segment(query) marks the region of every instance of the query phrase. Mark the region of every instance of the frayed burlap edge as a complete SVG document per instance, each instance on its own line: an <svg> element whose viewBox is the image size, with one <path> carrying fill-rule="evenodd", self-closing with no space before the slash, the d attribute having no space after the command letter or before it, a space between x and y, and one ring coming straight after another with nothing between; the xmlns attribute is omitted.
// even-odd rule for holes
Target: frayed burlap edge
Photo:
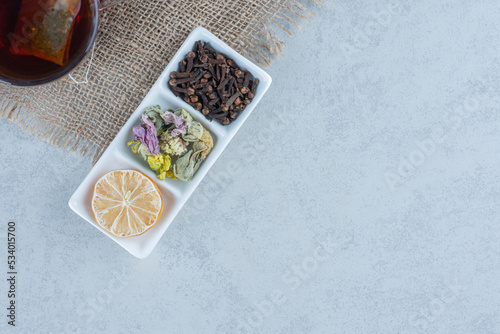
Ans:
<svg viewBox="0 0 500 334"><path fill-rule="evenodd" d="M95 164L104 150L83 137L83 136L76 133L67 133L66 129L51 121L44 120L40 117L31 116L26 107L23 107L22 101L4 100L0 105L0 117L8 119L19 126L22 131L34 136L34 138L45 141L58 148L65 149L71 152L77 151L79 155L86 157L91 157L91 163Z"/></svg>
<svg viewBox="0 0 500 334"><path fill-rule="evenodd" d="M277 28L285 32L288 36L292 37L294 35L283 25L288 23L299 29L302 27L297 22L304 21L308 22L308 18L314 18L313 13L307 9L301 4L294 0L286 0L280 6L278 10L275 14L256 23L257 29L257 33L253 35L249 34L245 34L245 36L252 36L252 38L244 37L243 42L246 49L241 53L247 57L264 66L268 66L272 64L271 56L278 56L284 49L286 43L279 38L275 30ZM323 5L323 0L310 0L317 5Z"/></svg>
<svg viewBox="0 0 500 334"><path fill-rule="evenodd" d="M252 38L246 37L240 37L243 48L242 54L247 57L264 66L269 66L272 62L272 56L278 56L287 44L279 38L275 29L279 29L285 32L288 36L292 37L292 33L284 25L289 24L300 29L298 22L307 20L314 17L313 13L295 0L286 0L280 4L278 9L273 15L263 18L246 28L244 36L252 36ZM17 101L10 100L5 98L0 103L0 118L6 118L19 126L21 130L28 133L38 139L45 141L58 148L65 149L71 152L77 151L80 156L91 157L91 164L94 165L107 147L100 147L83 136L74 132L68 133L66 129L51 121L45 120L41 117L30 117L29 111L24 105L23 100ZM323 0L309 0L318 5L323 5Z"/></svg>

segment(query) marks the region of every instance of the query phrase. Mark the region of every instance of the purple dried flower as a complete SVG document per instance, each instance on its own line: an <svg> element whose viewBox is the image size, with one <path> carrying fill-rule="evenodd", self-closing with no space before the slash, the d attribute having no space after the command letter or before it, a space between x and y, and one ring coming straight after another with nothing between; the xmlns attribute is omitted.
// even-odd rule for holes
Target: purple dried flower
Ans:
<svg viewBox="0 0 500 334"><path fill-rule="evenodd" d="M144 144L153 155L157 155L160 151L159 141L156 133L156 129L153 123L147 115L143 114L141 118L144 124L133 127L133 131L135 140L138 140Z"/></svg>
<svg viewBox="0 0 500 334"><path fill-rule="evenodd" d="M171 136L175 138L179 135L184 134L186 134L189 123L186 119L181 116L178 116L171 112L167 111L165 113L161 114L161 116L164 120L166 125L172 124L172 122L175 126L175 130L174 128L171 132Z"/></svg>

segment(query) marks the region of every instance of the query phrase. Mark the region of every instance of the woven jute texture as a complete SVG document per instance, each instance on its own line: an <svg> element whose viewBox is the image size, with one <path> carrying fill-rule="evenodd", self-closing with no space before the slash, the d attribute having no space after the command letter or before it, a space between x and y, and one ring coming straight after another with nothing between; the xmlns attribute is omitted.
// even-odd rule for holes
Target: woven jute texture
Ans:
<svg viewBox="0 0 500 334"><path fill-rule="evenodd" d="M276 30L282 30L290 34L287 28L313 15L304 6L312 1L319 4L320 0L207 0L201 1L169 0L131 0L101 13L99 31L96 41L91 65L89 56L71 75L78 80L83 79L89 67L88 84L77 84L68 77L47 85L31 88L14 88L0 84L0 116L5 117L19 125L23 130L58 147L71 150L92 158L92 164L96 161L139 104L190 32L197 26L205 27L241 54L265 66L270 64L272 55L280 54L285 44L278 37Z"/></svg>

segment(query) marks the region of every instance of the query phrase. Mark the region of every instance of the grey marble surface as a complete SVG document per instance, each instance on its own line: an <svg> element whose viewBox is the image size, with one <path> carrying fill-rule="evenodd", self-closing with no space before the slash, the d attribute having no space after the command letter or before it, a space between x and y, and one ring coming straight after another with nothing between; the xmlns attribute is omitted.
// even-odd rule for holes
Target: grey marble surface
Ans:
<svg viewBox="0 0 500 334"><path fill-rule="evenodd" d="M7 280L0 279L1 333L451 333L500 333L500 112L500 5L497 0L473 1L426 1L330 1L317 11L317 17L297 32L284 52L268 70L274 80L272 87L182 210L151 255L139 261L73 213L66 202L90 169L89 160L34 139L6 120L0 120L1 145L0 258L2 278L6 270L6 221L17 221L18 257L18 315L16 328L6 326Z"/></svg>

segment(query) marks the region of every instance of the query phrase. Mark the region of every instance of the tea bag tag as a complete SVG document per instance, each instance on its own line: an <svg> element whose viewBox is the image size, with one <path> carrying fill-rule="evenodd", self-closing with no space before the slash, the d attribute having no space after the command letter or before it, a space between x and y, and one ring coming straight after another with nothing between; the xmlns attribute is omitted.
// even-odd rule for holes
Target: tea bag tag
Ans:
<svg viewBox="0 0 500 334"><path fill-rule="evenodd" d="M91 68L94 55L95 43L95 41L92 48L92 51L90 61L85 74L85 81L80 81L80 82L73 78L73 77L70 73L69 76L76 84L87 84L89 83L88 78L89 73Z"/></svg>

